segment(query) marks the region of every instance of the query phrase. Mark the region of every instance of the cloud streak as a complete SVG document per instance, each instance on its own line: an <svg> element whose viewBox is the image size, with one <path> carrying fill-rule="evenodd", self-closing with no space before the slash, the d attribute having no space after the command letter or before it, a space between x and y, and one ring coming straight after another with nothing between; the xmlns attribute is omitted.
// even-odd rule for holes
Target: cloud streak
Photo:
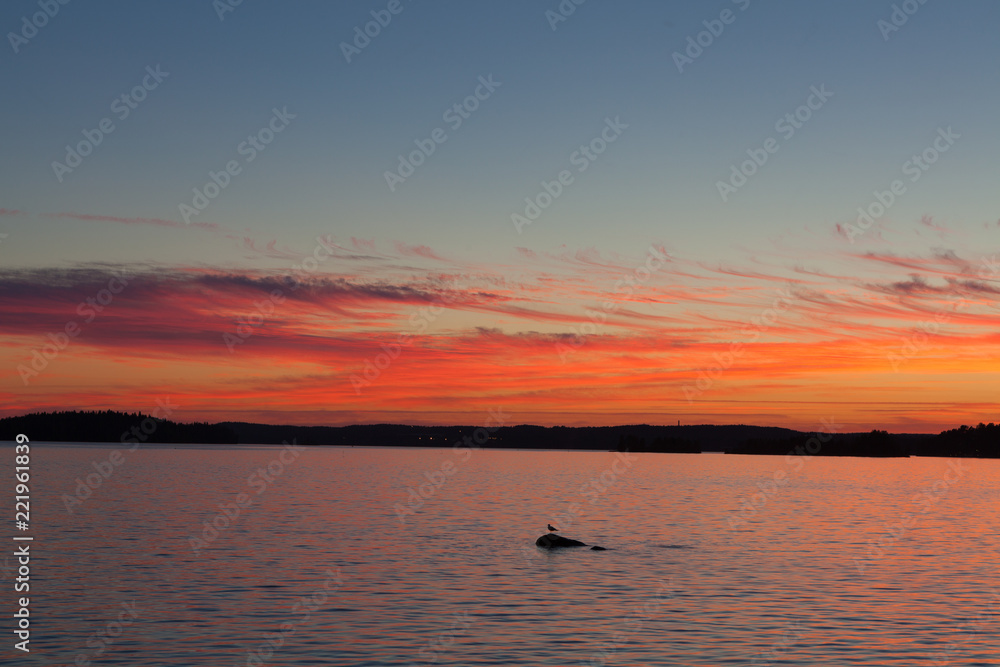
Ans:
<svg viewBox="0 0 1000 667"><path fill-rule="evenodd" d="M8 412L90 402L127 407L138 386L176 393L182 386L186 400L212 419L245 417L247 404L260 404L301 423L332 423L376 414L384 420L450 421L459 412L504 403L543 423L611 423L626 414L664 423L674 418L808 425L835 407L844 423L885 427L888 413L901 425L929 425L927 391L907 374L934 377L936 400L951 406L941 414L941 427L954 425L957 413L972 418L995 404L986 399L962 412L968 381L996 371L982 360L1000 358L1000 271L984 271L993 257L941 248L904 255L883 250L859 252L847 245L824 256L783 248L764 260L751 256L748 266L692 260L673 253L648 279L626 292L620 282L642 265L643 258L600 254L596 249L515 250L510 262L470 267L443 257L428 247L393 243L396 255L379 255L374 241L351 238L349 248L324 240L336 257L363 258L375 264L326 264L318 271L93 265L0 271L0 395L13 396ZM78 321L83 333L25 388L16 369L69 321ZM221 338L254 313L257 304L277 291L284 297L245 343L230 353ZM697 381L736 342L744 346L740 356L695 404L683 400L683 387ZM399 357L360 395L349 382L380 350L403 341ZM935 316L943 323L897 375L886 357ZM307 256L276 244L238 237L244 251L292 265ZM121 270L129 277L124 288L98 313L87 307ZM148 218L110 218L120 224L171 226ZM776 317L768 314L780 292L789 302ZM572 342L574 351L567 361L557 350ZM410 258L421 258L424 269L404 264Z"/></svg>

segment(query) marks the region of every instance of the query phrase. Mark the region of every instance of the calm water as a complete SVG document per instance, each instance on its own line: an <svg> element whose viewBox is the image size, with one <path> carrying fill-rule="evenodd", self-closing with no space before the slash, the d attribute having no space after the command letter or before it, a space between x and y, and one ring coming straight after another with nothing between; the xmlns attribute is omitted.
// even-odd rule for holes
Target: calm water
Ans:
<svg viewBox="0 0 1000 667"><path fill-rule="evenodd" d="M648 454L625 463L608 452L475 451L468 460L451 450L308 448L278 464L280 448L146 447L124 454L124 462L69 514L65 499L113 448L32 445L32 652L15 664L65 665L84 657L97 665L765 665L1000 665L1000 461L966 461L957 473L945 459L876 460ZM611 550L542 552L533 545L550 521L564 534ZM407 490L428 481L424 473L445 482L401 523L393 505L407 506ZM203 528L243 492L253 500L235 519L217 519L217 535ZM2 479L11 480L13 449L2 447ZM14 488L6 482L2 502L8 517ZM271 463L270 481L250 475ZM786 474L776 491L765 482ZM3 608L14 603L7 584Z"/></svg>

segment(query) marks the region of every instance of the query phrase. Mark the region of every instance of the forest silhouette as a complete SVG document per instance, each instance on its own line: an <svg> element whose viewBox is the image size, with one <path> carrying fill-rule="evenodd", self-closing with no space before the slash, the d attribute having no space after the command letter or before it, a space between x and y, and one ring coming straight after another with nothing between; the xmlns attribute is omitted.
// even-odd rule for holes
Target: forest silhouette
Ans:
<svg viewBox="0 0 1000 667"><path fill-rule="evenodd" d="M532 449L568 449L643 452L697 453L705 451L746 454L887 457L932 456L1000 458L1000 425L992 423L960 427L935 434L892 434L882 429L861 433L816 434L775 427L744 425L634 425L585 427L519 425L494 428L485 440L475 438L485 430L472 426L424 426L393 424L334 426L265 425L245 422L181 423L154 418L144 414L106 410L36 413L0 419L0 440L11 441L21 432L34 441L105 443L196 444L278 444L292 442L303 445L421 447L446 447L457 445L486 448Z"/></svg>

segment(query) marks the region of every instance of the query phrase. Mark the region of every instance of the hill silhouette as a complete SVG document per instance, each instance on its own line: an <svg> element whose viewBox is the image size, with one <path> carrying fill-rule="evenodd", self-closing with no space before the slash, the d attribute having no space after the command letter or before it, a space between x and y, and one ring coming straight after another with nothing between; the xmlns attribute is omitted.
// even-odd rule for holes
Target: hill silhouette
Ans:
<svg viewBox="0 0 1000 667"><path fill-rule="evenodd" d="M770 454L777 455L793 453L801 454L833 456L892 457L910 456L910 450L902 439L885 431L874 430L868 433L826 434L800 434L784 439L752 439L728 452L736 454Z"/></svg>
<svg viewBox="0 0 1000 667"><path fill-rule="evenodd" d="M867 457L934 456L1000 458L1000 426L993 423L947 430L939 434L891 434L881 429L863 433L812 434L778 427L743 425L634 425L582 427L520 425L486 428L471 426L421 426L394 424L335 426L268 425L244 422L200 423L178 423L141 414L107 410L36 413L0 419L0 440L9 441L22 432L34 441L205 444L279 444L293 441L302 445L420 447L478 446L484 448L549 449L690 453L712 451L739 454L785 455L799 451L818 456L862 456Z"/></svg>

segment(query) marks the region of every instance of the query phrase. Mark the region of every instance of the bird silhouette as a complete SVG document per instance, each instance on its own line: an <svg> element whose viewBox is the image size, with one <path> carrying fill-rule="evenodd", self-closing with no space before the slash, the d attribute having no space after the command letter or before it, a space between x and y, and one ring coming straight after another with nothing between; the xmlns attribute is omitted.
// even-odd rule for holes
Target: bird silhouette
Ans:
<svg viewBox="0 0 1000 667"><path fill-rule="evenodd" d="M554 527L550 524L548 524L548 530L554 532L558 530L558 529Z"/></svg>

